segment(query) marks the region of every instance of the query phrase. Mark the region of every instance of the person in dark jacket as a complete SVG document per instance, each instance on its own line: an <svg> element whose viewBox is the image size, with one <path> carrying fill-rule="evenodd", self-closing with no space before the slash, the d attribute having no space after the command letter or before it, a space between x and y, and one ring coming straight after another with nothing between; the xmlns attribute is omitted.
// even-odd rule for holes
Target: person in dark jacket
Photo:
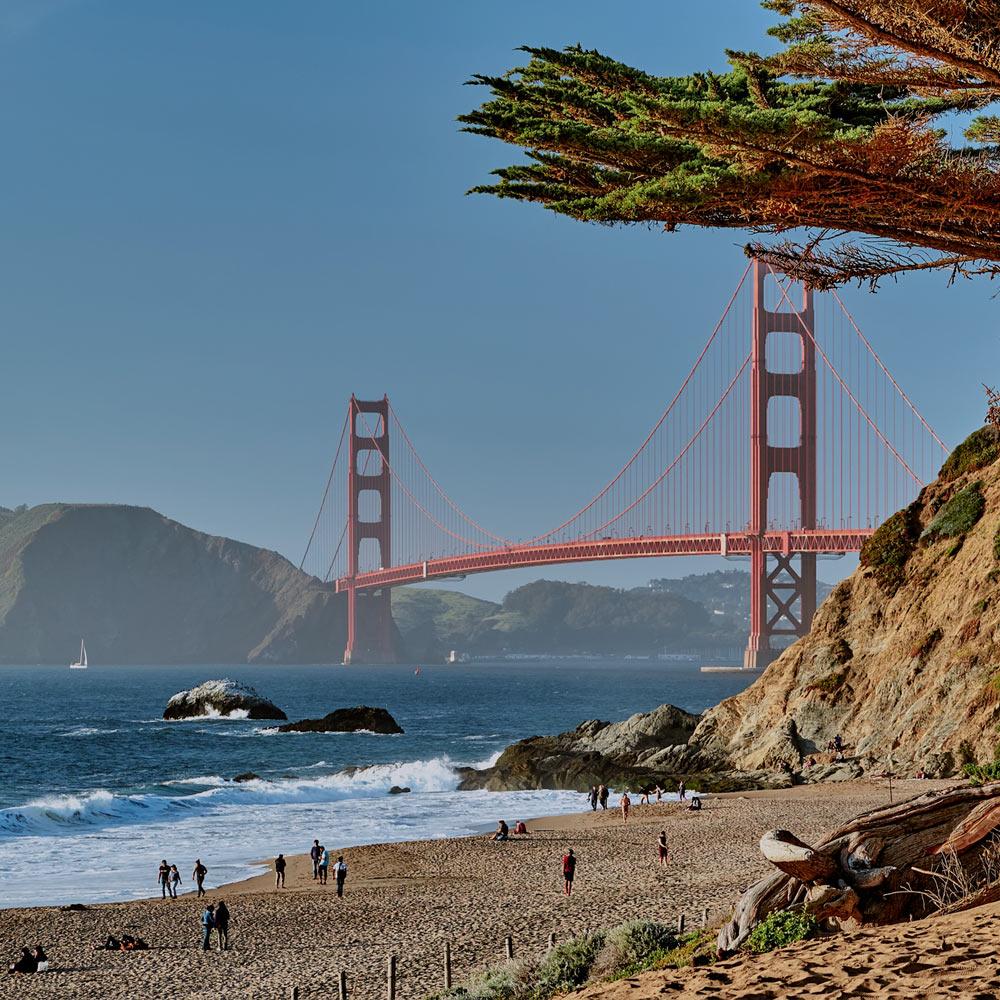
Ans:
<svg viewBox="0 0 1000 1000"><path fill-rule="evenodd" d="M228 950L228 931L230 919L230 913L224 900L220 900L216 906L214 916L215 928L217 931L220 950Z"/></svg>
<svg viewBox="0 0 1000 1000"><path fill-rule="evenodd" d="M208 904L206 908L201 915L201 923L203 934L202 945L202 949L206 951L210 949L212 932L215 927L215 917L213 904Z"/></svg>

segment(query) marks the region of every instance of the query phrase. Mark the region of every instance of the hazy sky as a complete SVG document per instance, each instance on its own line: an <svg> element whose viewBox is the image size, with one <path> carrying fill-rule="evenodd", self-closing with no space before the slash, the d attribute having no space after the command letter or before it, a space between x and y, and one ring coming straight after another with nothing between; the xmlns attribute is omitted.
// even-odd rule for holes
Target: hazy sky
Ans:
<svg viewBox="0 0 1000 1000"><path fill-rule="evenodd" d="M4 333L0 502L107 501L148 505L200 529L276 548L297 562L311 525L349 395L389 395L434 473L477 519L503 534L526 535L551 526L604 483L647 430L682 377L744 266L739 234L687 231L674 235L584 226L532 207L462 194L517 154L495 142L460 134L453 119L484 96L462 82L473 72L497 72L515 64L518 43L583 43L658 73L723 67L723 48L762 46L769 16L749 0L610 4L578 0L508 0L504 5L454 0L354 4L316 0L0 0L0 126L3 130L0 319ZM981 381L998 378L995 285L926 276L887 284L876 296L850 290L849 304L893 371L944 438L953 444L981 421ZM712 567L706 560L569 566L545 575L627 585ZM539 572L470 578L464 589L493 597Z"/></svg>

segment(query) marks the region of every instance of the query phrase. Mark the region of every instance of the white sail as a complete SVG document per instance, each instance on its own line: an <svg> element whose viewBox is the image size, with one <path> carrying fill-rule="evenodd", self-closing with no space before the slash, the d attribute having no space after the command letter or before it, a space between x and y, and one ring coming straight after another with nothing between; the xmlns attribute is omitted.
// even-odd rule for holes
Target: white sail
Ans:
<svg viewBox="0 0 1000 1000"><path fill-rule="evenodd" d="M79 658L76 662L70 664L70 669L86 669L88 665L87 656L84 640L81 638L81 646Z"/></svg>

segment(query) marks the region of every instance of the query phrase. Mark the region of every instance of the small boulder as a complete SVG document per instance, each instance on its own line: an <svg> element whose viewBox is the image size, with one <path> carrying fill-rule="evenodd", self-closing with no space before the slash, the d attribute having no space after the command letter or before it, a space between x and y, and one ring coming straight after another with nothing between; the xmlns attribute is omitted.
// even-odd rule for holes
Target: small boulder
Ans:
<svg viewBox="0 0 1000 1000"><path fill-rule="evenodd" d="M237 775L232 778L232 782L239 783L257 780L262 780L261 776L252 771L248 771Z"/></svg>
<svg viewBox="0 0 1000 1000"><path fill-rule="evenodd" d="M392 795L407 793L411 792L410 787L404 786L393 785L389 790L388 794L394 794Z"/></svg>
<svg viewBox="0 0 1000 1000"><path fill-rule="evenodd" d="M305 719L278 727L279 732L355 732L364 731L380 734L400 734L405 732L386 709L366 706L358 706L353 708L338 709L319 719Z"/></svg>
<svg viewBox="0 0 1000 1000"><path fill-rule="evenodd" d="M170 697L162 717L167 720L175 720L206 717L248 718L254 720L286 720L287 716L282 710L259 694L253 687L228 679L208 681L192 689L180 692Z"/></svg>

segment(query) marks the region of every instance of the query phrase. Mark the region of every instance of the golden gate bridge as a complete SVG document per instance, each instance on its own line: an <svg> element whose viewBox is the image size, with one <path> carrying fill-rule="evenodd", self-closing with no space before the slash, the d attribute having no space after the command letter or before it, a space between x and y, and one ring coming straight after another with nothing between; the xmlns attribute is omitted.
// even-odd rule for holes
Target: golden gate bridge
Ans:
<svg viewBox="0 0 1000 1000"><path fill-rule="evenodd" d="M318 513L300 564L346 595L347 635L344 663L397 661L389 595L393 586L484 572L576 562L695 555L748 557L750 565L750 630L743 666L758 670L773 659L783 643L807 633L816 607L817 557L855 552L886 517L908 503L934 474L948 450L879 358L837 293L815 293L757 261L747 267L690 371L641 444L602 489L558 525L525 540L510 539L486 529L459 506L426 467L388 398L350 401Z"/></svg>

